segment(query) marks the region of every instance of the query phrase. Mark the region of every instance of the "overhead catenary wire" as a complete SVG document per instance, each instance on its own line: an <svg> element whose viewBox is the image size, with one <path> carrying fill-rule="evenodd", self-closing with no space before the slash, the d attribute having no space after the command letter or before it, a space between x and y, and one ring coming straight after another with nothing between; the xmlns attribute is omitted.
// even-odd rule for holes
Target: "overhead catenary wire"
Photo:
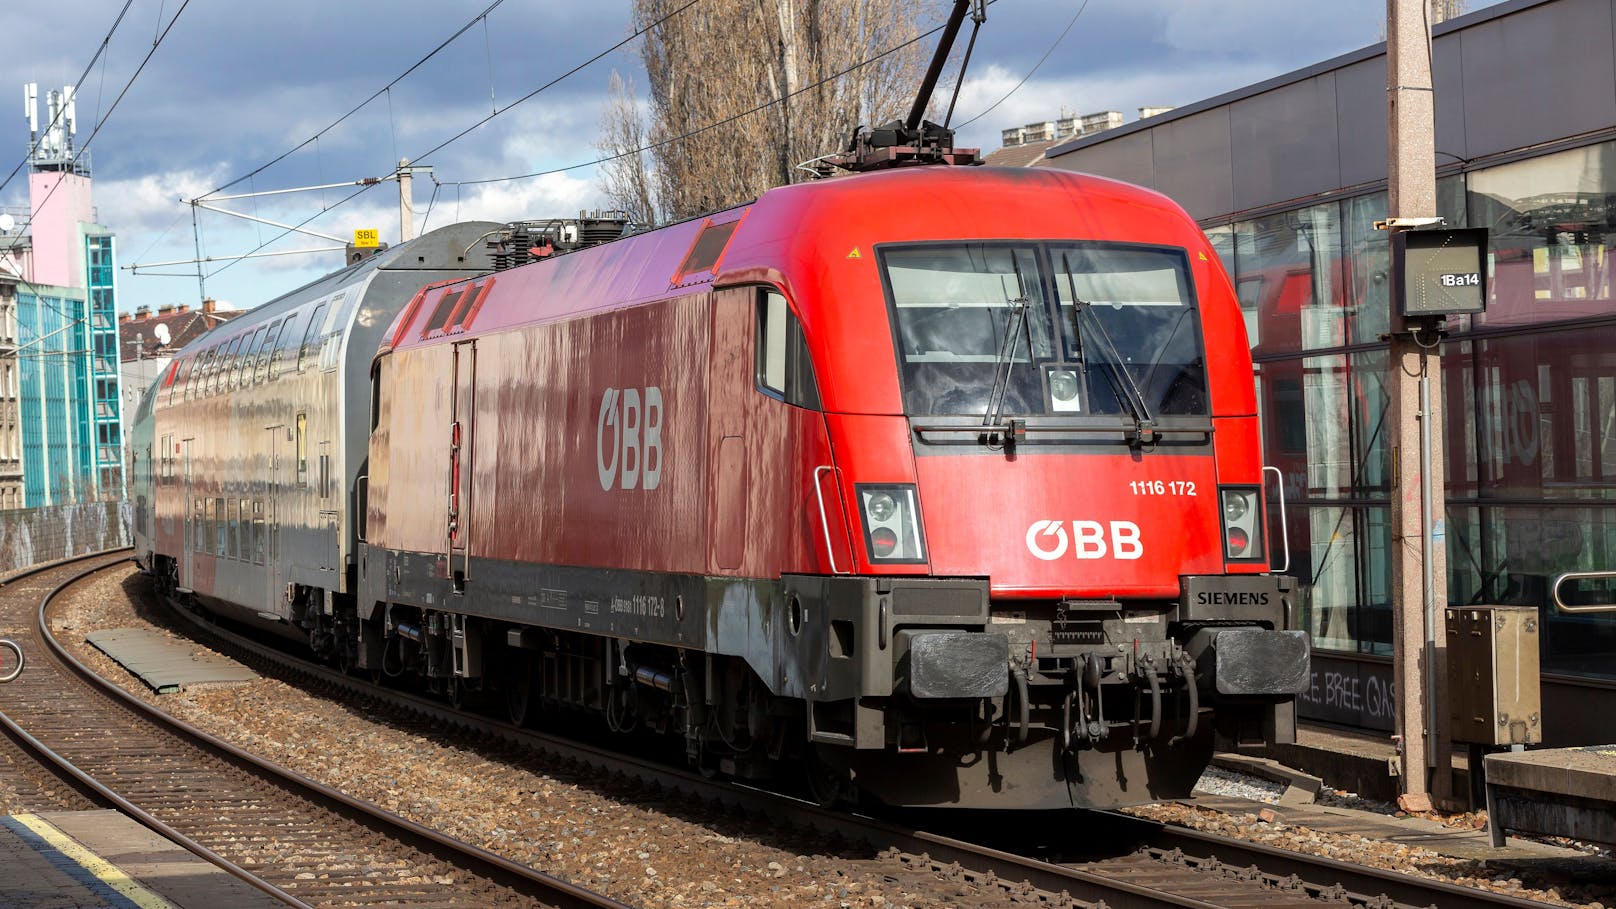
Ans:
<svg viewBox="0 0 1616 909"><path fill-rule="evenodd" d="M503 4L504 0L494 0L476 16L465 23L425 55L412 64L396 77L332 122L301 142L248 173L231 180L204 194L201 198L217 194L259 174L312 143L341 124L390 90L445 49L478 22L484 20L496 9Z"/></svg>
<svg viewBox="0 0 1616 909"><path fill-rule="evenodd" d="M1089 0L1083 0L1067 25L1038 61L1011 90L988 107L973 117L960 124L958 128L963 128L975 122L988 114L1013 95L1037 72L1063 41L1089 4Z"/></svg>
<svg viewBox="0 0 1616 909"><path fill-rule="evenodd" d="M911 38L796 90L715 122L630 150L566 166L524 174L455 182L444 185L470 186L529 179L557 174L594 166L654 150L698 136L775 106L879 61L941 31L946 25L938 25Z"/></svg>
<svg viewBox="0 0 1616 909"><path fill-rule="evenodd" d="M420 155L413 156L410 160L420 162L428 156L441 150L497 117L502 115L619 49L654 28L664 23L700 2L700 0L690 0L656 20L636 30L623 39L524 95L520 98L486 116ZM248 256L259 251L311 222L316 218L347 203L372 188L373 184L365 186L299 222L249 251ZM214 276L232 267L241 260L237 259L208 274L208 278ZM212 195L239 183L246 178L238 178L206 195ZM471 26L477 20L473 20L448 40L450 41ZM500 4L497 2L489 7L489 11ZM264 168L260 168L253 173L261 172ZM282 159L287 155L283 155L275 160Z"/></svg>
<svg viewBox="0 0 1616 909"><path fill-rule="evenodd" d="M622 40L529 92L506 106L498 109L420 155L415 156L410 160L419 162L462 138L495 118L504 114L564 80L590 66L651 30L694 6L699 0L689 0L685 4L671 11L655 21L629 35Z"/></svg>
<svg viewBox="0 0 1616 909"><path fill-rule="evenodd" d="M787 101L872 64L940 32L946 25L940 24L794 91L718 121L630 150L561 167L517 175L444 183L439 185L455 187L457 192L456 208L458 219L459 192L462 187L530 179L583 169L656 149L704 134ZM480 120L411 160L420 162L494 119L611 53L696 4L699 0L690 1L632 33L621 41ZM341 207L373 187L366 186L303 220L250 251L250 255L281 239L327 212ZM241 260L237 259L210 273L211 278L232 267ZM997 0L989 0L989 6Z"/></svg>

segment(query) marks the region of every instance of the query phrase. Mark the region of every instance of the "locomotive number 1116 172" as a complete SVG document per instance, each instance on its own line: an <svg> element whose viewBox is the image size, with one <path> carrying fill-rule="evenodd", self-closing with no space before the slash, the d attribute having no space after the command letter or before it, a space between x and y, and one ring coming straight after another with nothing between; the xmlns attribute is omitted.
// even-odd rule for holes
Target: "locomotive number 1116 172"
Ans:
<svg viewBox="0 0 1616 909"><path fill-rule="evenodd" d="M1186 480L1139 480L1128 483L1133 494L1141 496L1193 496L1197 495L1195 482Z"/></svg>

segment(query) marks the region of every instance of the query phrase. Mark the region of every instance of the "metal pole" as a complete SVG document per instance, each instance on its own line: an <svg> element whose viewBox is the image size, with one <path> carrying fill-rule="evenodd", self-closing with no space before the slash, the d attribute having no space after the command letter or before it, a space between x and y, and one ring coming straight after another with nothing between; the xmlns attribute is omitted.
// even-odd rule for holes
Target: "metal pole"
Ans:
<svg viewBox="0 0 1616 909"><path fill-rule="evenodd" d="M409 159L401 157L397 174L399 189L399 206L401 227L400 242L407 242L414 238L414 223L412 187L413 179Z"/></svg>
<svg viewBox="0 0 1616 909"><path fill-rule="evenodd" d="M918 128L921 124L935 86L970 5L968 0L957 0L945 25L944 31L909 113L905 121L905 126L911 130Z"/></svg>
<svg viewBox="0 0 1616 909"><path fill-rule="evenodd" d="M203 258L200 252L200 239L197 215L197 204L192 202L193 237L197 268L196 272L199 288L199 308L207 298L205 287L205 280L202 266Z"/></svg>
<svg viewBox="0 0 1616 909"><path fill-rule="evenodd" d="M1437 711L1435 618L1435 548L1433 536L1434 510L1432 482L1432 448L1430 380L1428 366L1435 356L1423 356L1419 384L1421 477L1422 581L1424 625L1425 695L1429 713L1426 725L1427 755L1438 755L1437 724L1434 716Z"/></svg>
<svg viewBox="0 0 1616 909"><path fill-rule="evenodd" d="M1445 576L1445 534L1438 531L1444 514L1442 436L1430 429L1441 424L1441 400L1429 388L1441 376L1434 338L1417 338L1395 311L1389 314L1390 329L1387 367L1388 422L1394 429L1392 453L1393 486L1391 499L1393 643L1397 710L1396 730L1402 749L1400 805L1407 810L1428 810L1448 794L1451 772L1446 735L1445 688L1440 644L1445 640L1443 621L1446 596L1438 581ZM1436 216L1434 97L1431 67L1430 22L1424 0L1387 0L1388 182L1388 226L1394 232Z"/></svg>

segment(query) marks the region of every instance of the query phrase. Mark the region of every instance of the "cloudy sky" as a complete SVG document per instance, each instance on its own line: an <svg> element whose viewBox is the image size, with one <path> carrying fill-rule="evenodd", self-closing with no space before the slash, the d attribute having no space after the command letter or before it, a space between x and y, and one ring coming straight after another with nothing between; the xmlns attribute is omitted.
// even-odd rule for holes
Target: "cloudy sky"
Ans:
<svg viewBox="0 0 1616 909"><path fill-rule="evenodd" d="M406 0L364 4L287 0L263 4L188 0L62 0L0 5L0 98L0 112L0 179L22 160L29 141L22 84L36 81L43 91L77 81L118 19L104 52L78 88L78 143L90 142L98 218L116 233L121 266L212 256L332 245L313 236L278 237L277 229L203 210L193 235L191 199L228 186L227 194L343 182L388 174L400 157L426 158L433 171L415 181L416 223L565 215L603 204L591 160L611 70L634 76L640 67L634 41L510 109L511 103L629 37L628 2L558 3L541 0ZM1374 43L1381 37L1385 0L1345 0L1324 4L1279 0L999 0L990 6L956 112L961 145L997 148L1000 129L1073 111L1121 110L1132 120L1141 105L1180 106ZM341 204L353 188L217 202L247 213L344 237L357 228L378 228L384 241L398 240L397 190L388 182ZM205 264L207 294L239 307L254 306L341 264L339 252ZM118 272L120 309L197 301L200 292L193 264ZM318 139L271 165L386 86L490 6L490 11L426 63ZM0 206L27 206L26 168L0 189ZM535 178L477 185L461 183L553 170ZM498 109L503 113L437 151L432 150ZM947 4L931 0L939 23Z"/></svg>

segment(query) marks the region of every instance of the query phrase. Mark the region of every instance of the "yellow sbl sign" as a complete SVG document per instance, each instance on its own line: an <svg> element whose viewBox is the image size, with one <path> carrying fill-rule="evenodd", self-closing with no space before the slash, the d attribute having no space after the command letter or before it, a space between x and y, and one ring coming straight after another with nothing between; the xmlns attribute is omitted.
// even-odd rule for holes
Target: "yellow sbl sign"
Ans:
<svg viewBox="0 0 1616 909"><path fill-rule="evenodd" d="M377 229L357 229L353 231L353 246L363 248L379 246L379 233Z"/></svg>

